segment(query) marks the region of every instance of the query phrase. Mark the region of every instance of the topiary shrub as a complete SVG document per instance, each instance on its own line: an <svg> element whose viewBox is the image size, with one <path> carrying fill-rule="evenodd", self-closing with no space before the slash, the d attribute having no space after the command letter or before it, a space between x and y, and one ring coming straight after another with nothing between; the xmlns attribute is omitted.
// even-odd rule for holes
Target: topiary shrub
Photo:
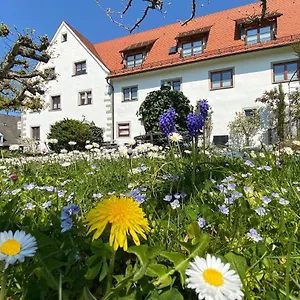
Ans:
<svg viewBox="0 0 300 300"><path fill-rule="evenodd" d="M49 144L52 151L58 152L63 149L65 149L69 151L73 150L77 150L84 151L87 140L93 140L93 132L90 125L78 120L70 119L63 119L62 121L58 121L51 127L51 131L48 135L48 139L56 139L59 141L55 144ZM76 142L76 145L69 145L70 140Z"/></svg>
<svg viewBox="0 0 300 300"><path fill-rule="evenodd" d="M150 92L141 105L137 113L140 121L142 121L146 132L156 132L160 131L159 120L161 115L166 112L169 108L174 107L176 114L176 129L179 131L187 131L186 119L187 115L192 111L192 107L189 100L183 93L178 91L174 91L168 86L162 86L161 90Z"/></svg>

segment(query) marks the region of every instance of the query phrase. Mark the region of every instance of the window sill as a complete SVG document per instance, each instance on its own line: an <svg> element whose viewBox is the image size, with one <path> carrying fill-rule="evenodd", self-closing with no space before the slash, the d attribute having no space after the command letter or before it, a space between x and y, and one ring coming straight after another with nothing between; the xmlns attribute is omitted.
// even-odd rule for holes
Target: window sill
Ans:
<svg viewBox="0 0 300 300"><path fill-rule="evenodd" d="M73 74L72 77L78 77L76 76L86 75L87 73L86 71L85 73Z"/></svg>
<svg viewBox="0 0 300 300"><path fill-rule="evenodd" d="M77 106L88 106L93 104L91 103L89 104L80 104Z"/></svg>
<svg viewBox="0 0 300 300"><path fill-rule="evenodd" d="M118 136L118 138L129 138L130 136L131 135L128 135L124 136Z"/></svg>
<svg viewBox="0 0 300 300"><path fill-rule="evenodd" d="M63 109L49 109L49 112L61 111Z"/></svg>
<svg viewBox="0 0 300 300"><path fill-rule="evenodd" d="M277 81L273 81L272 84L274 84L287 83L292 82L299 81L300 79L299 79L295 78L297 79L287 80Z"/></svg>
<svg viewBox="0 0 300 300"><path fill-rule="evenodd" d="M123 100L120 102L125 103L136 102L139 100L137 99L133 99L131 100Z"/></svg>
<svg viewBox="0 0 300 300"><path fill-rule="evenodd" d="M229 87L225 87L211 88L210 91L212 91L221 90L234 88L234 86L227 86Z"/></svg>

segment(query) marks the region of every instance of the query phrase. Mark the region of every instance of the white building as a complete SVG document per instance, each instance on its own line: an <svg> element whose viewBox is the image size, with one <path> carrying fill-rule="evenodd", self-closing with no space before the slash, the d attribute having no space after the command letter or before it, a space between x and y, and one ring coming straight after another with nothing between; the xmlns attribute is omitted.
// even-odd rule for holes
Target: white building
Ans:
<svg viewBox="0 0 300 300"><path fill-rule="evenodd" d="M93 121L96 125L105 129L105 140L109 141L126 142L143 133L144 129L136 115L137 110L149 92L159 89L164 81L171 82L174 89L179 89L190 99L192 106L200 99L207 99L213 109L213 134L215 141L226 141L228 134L227 124L234 118L236 112L244 110L246 114L259 105L255 101L264 91L272 89L282 82L287 93L299 85L299 62L292 45L300 41L300 4L293 0L268 0L268 13L261 17L261 8L258 2L194 19L185 26L177 23L93 45L67 23L63 22L53 38L51 50L55 54L48 64L38 64L39 69L53 68L58 78L50 82L44 99L49 104L49 108L39 113L29 112L23 115L23 136L39 139L45 138L50 128L56 121L66 118Z"/></svg>

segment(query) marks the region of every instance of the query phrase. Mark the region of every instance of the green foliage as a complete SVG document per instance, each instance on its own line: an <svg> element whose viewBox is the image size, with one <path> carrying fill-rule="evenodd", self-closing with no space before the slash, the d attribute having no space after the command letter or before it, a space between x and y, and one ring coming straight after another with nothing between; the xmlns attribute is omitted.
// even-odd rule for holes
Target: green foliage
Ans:
<svg viewBox="0 0 300 300"><path fill-rule="evenodd" d="M150 92L145 99L138 110L137 115L142 122L145 128L145 132L156 132L160 131L159 122L160 116L164 113L170 108L173 107L176 113L176 127L178 131L183 131L187 130L186 121L186 117L190 111L191 112L192 108L188 99L182 92L176 91L171 90L170 87L164 87L157 91Z"/></svg>
<svg viewBox="0 0 300 300"><path fill-rule="evenodd" d="M51 149L58 153L61 149L72 150L81 150L81 151L85 150L86 142L88 139L92 142L96 142L101 144L103 141L103 129L95 126L96 125L91 125L78 120L69 119L65 119L57 122L51 127L50 133L48 135L48 139L57 139L59 143L51 144ZM69 145L70 140L76 142L76 145Z"/></svg>

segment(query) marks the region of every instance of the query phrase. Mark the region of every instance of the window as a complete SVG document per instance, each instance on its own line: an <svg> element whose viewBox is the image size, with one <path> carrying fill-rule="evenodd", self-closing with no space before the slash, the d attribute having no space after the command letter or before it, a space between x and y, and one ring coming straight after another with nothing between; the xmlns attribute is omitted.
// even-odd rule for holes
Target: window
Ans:
<svg viewBox="0 0 300 300"><path fill-rule="evenodd" d="M90 91L86 91L88 92L80 92L79 95L79 105L88 105L92 104L92 92Z"/></svg>
<svg viewBox="0 0 300 300"><path fill-rule="evenodd" d="M202 40L195 40L197 41L187 42L182 43L182 57L186 57L195 55L200 54L202 53L203 49L203 44Z"/></svg>
<svg viewBox="0 0 300 300"><path fill-rule="evenodd" d="M210 72L211 87L211 90L214 89L228 88L233 87L233 72L232 68L227 70L218 71L214 72Z"/></svg>
<svg viewBox="0 0 300 300"><path fill-rule="evenodd" d="M299 66L298 62L285 62L287 63L283 63L273 64L273 83L275 83L292 80L298 80L299 78ZM297 71L298 69L298 73Z"/></svg>
<svg viewBox="0 0 300 300"><path fill-rule="evenodd" d="M257 43L261 43L272 40L273 38L272 26L270 25L267 26L255 28L250 28L246 29L246 44L249 45L255 44Z"/></svg>
<svg viewBox="0 0 300 300"><path fill-rule="evenodd" d="M135 86L133 87L123 88L123 101L130 101L137 100L138 98L137 94L138 88L139 87Z"/></svg>
<svg viewBox="0 0 300 300"><path fill-rule="evenodd" d="M20 130L22 129L22 125L21 121L18 121L17 124L17 129Z"/></svg>
<svg viewBox="0 0 300 300"><path fill-rule="evenodd" d="M61 108L61 101L60 96L52 96L51 99L51 109L54 110L60 110Z"/></svg>
<svg viewBox="0 0 300 300"><path fill-rule="evenodd" d="M257 113L257 109L252 109L254 108L250 109L244 109L244 112L246 117L251 117L256 111Z"/></svg>
<svg viewBox="0 0 300 300"><path fill-rule="evenodd" d="M181 89L181 79L173 79L171 80L164 80L162 81L162 85L164 84L168 84L171 88L173 90L180 91Z"/></svg>
<svg viewBox="0 0 300 300"><path fill-rule="evenodd" d="M40 127L31 127L32 135L32 139L36 140L40 140Z"/></svg>
<svg viewBox="0 0 300 300"><path fill-rule="evenodd" d="M126 66L127 68L131 68L139 66L141 66L143 62L144 58L144 54L142 53L136 53L138 54L128 55L126 57Z"/></svg>
<svg viewBox="0 0 300 300"><path fill-rule="evenodd" d="M119 123L118 126L118 137L129 137L130 135L130 124L128 123Z"/></svg>
<svg viewBox="0 0 300 300"><path fill-rule="evenodd" d="M82 62L75 63L75 75L87 74L86 73L86 61L82 61Z"/></svg>
<svg viewBox="0 0 300 300"><path fill-rule="evenodd" d="M63 33L61 36L61 41L62 43L67 41L67 33Z"/></svg>
<svg viewBox="0 0 300 300"><path fill-rule="evenodd" d="M213 144L215 145L219 145L223 146L227 145L228 141L228 135L219 135L217 136L213 136Z"/></svg>
<svg viewBox="0 0 300 300"><path fill-rule="evenodd" d="M52 80L56 79L55 67L54 69L54 67L52 68L45 69L45 74L46 72L47 78L48 80Z"/></svg>

